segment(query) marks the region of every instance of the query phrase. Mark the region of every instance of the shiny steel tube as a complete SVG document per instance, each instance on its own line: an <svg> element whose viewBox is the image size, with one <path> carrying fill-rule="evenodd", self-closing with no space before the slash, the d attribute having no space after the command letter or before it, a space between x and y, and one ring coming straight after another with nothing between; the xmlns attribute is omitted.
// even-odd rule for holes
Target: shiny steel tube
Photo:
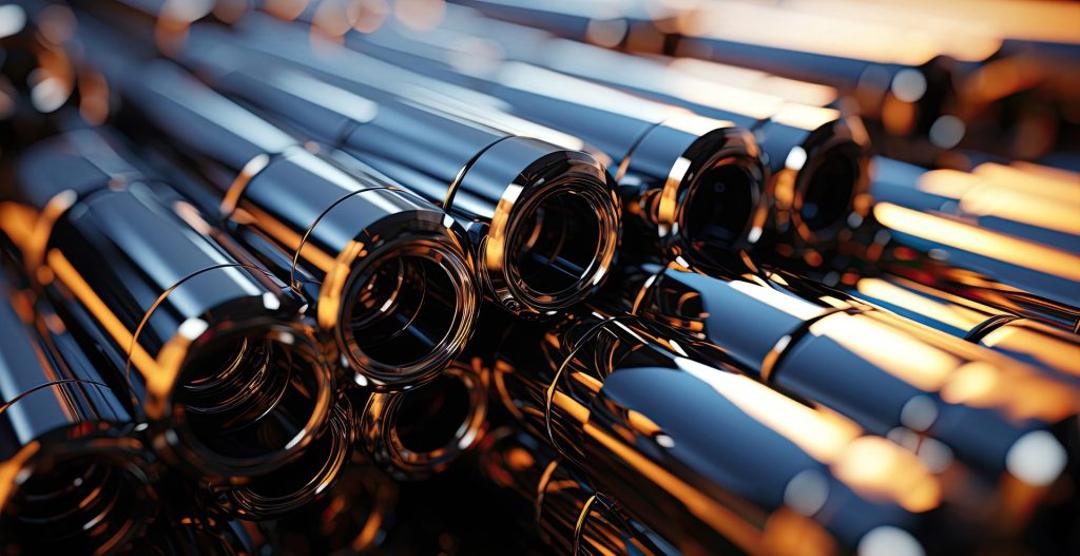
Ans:
<svg viewBox="0 0 1080 556"><path fill-rule="evenodd" d="M508 332L495 357L493 381L507 409L584 473L593 485L685 553L717 552L728 547L754 553L791 551L796 541L812 553L828 554L858 549L864 553L876 553L883 543L920 549L950 546L953 531L932 525L947 512L941 501L941 485L914 455L881 437L866 434L858 425L834 412L801 403L726 367L711 367L696 360L676 340L659 337L648 325L631 317L582 316L532 333L516 326ZM880 473L865 473L868 465Z"/></svg>
<svg viewBox="0 0 1080 556"><path fill-rule="evenodd" d="M457 2L481 11L489 16L524 25L530 25L545 29L561 36L609 47L623 47L638 51L659 52L666 48L666 34L676 31L679 12L659 2L629 2L609 1L581 2L568 1L536 3L523 0L458 0Z"/></svg>
<svg viewBox="0 0 1080 556"><path fill-rule="evenodd" d="M369 73L358 70L362 67L398 66L412 71L381 72L398 88L428 87L454 97L456 107L485 102L516 117L572 134L607 158L614 173L623 207L624 239L621 253L635 257L682 256L706 263L714 250L748 246L757 239L752 219L762 199L763 168L756 143L750 133L728 122L698 116L679 109L526 64L509 64L480 69L476 73L460 72L446 62L451 53L404 40L393 49L374 46L355 33L346 36L346 44L388 62L381 65L360 54L335 53L331 73L356 75L355 81L362 82ZM300 62L327 57L324 49L301 54L308 45L308 32L252 17L242 27L248 45ZM292 35L296 41L283 46L281 37ZM457 86L439 85L432 77Z"/></svg>
<svg viewBox="0 0 1080 556"><path fill-rule="evenodd" d="M856 23L826 14L797 13L780 7L734 2L719 4L688 12L680 23L674 53L753 68L786 77L830 85L853 97L863 115L880 122L889 135L909 137L916 135L935 137L934 126L950 127L955 118L954 63L936 43L924 37L911 37L907 30L886 24ZM942 133L941 147L952 147L963 138L962 125L960 134ZM965 54L955 51L949 53L958 56Z"/></svg>
<svg viewBox="0 0 1080 556"><path fill-rule="evenodd" d="M889 272L986 305L1075 333L1080 331L1080 255L992 230L957 219L928 213L887 202L879 202L872 208L873 224L857 254L865 262L879 266Z"/></svg>
<svg viewBox="0 0 1080 556"><path fill-rule="evenodd" d="M16 197L4 204L6 230L20 249L29 273L48 294L67 326L94 350L101 351L148 429L154 449L170 462L213 477L248 477L265 473L299 457L330 417L333 377L309 326L300 320L307 303L283 283L206 235L213 231L189 204L162 205L154 185L139 177L102 131L80 130L43 142L21 157L16 173Z"/></svg>
<svg viewBox="0 0 1080 556"><path fill-rule="evenodd" d="M379 468L393 478L413 480L426 478L443 471L474 447L484 436L488 423L488 389L481 372L473 365L456 361L434 381L417 388L400 392L375 392L360 388L349 393L354 407L354 427L357 432L356 446L364 461Z"/></svg>
<svg viewBox="0 0 1080 556"><path fill-rule="evenodd" d="M1080 335L1062 330L927 286L899 276L881 274L857 278L853 285L841 287L850 295L914 321L1002 353L1014 359L1053 374L1056 378L1076 383L1080 378Z"/></svg>
<svg viewBox="0 0 1080 556"><path fill-rule="evenodd" d="M447 14L438 28L420 33L401 25L387 25L363 37L366 42L391 48L410 42L455 53L460 60L483 56L492 48L513 59L584 79L599 82L693 111L699 115L730 121L753 132L769 172L766 195L772 215L755 215L754 224L771 244L780 238L786 249L827 246L852 233L869 210L868 136L858 117L841 115L835 108L790 103L781 98L724 85L678 72L660 59L635 56L569 40L536 36L536 30L476 16L469 10L447 6ZM497 64L499 60L488 60L475 63Z"/></svg>
<svg viewBox="0 0 1080 556"><path fill-rule="evenodd" d="M541 129L515 122L510 130L493 119L477 123L466 121L478 112L493 113L476 106L438 104L439 90L427 92L436 101L415 100L416 86L400 81L401 70L337 47L335 51L314 50L301 27L291 27L263 16L262 23L272 28L253 41L273 54L242 50L238 41L206 29L192 29L194 40L177 57L198 70L213 85L288 120L404 184L464 222L478 250L477 259L488 296L505 309L522 316L549 315L563 310L589 296L609 273L619 238L619 213L610 176L595 158L583 152L514 133ZM316 76L282 66L286 59L316 71ZM267 64L279 68L273 77L255 69ZM220 54L231 49L232 59ZM545 138L555 133L542 129Z"/></svg>
<svg viewBox="0 0 1080 556"><path fill-rule="evenodd" d="M345 398L337 398L326 425L314 437L300 455L267 473L255 476L247 480L210 485L209 489L215 503L214 510L231 517L255 521L264 521L294 512L322 498L328 489L333 488L351 458L356 440L356 435L351 405Z"/></svg>
<svg viewBox="0 0 1080 556"><path fill-rule="evenodd" d="M1052 484L1076 458L1070 437L1076 434L1079 393L1075 387L1050 378L1028 366L946 334L919 325L789 274L768 273L765 278L747 273L719 279L672 266L667 268L645 267L630 272L625 303L633 313L681 331L682 345L717 365L732 368L783 391L817 403L843 414L874 434L885 436L916 451L936 468L944 468L953 457L996 485L1018 484L1033 494Z"/></svg>
<svg viewBox="0 0 1080 556"><path fill-rule="evenodd" d="M317 324L329 337L354 381L389 390L405 388L434 379L459 353L469 337L479 302L473 261L462 228L443 211L376 172L353 165L347 169L323 156L308 151L282 130L202 85L180 68L162 60L146 63L133 60L87 18L80 26L80 37L86 44L88 62L105 73L130 107L128 130L145 141L154 142L168 162L162 165L172 181L205 212L220 215L222 226L312 302ZM197 170L197 176L186 175L180 168L185 164Z"/></svg>
<svg viewBox="0 0 1080 556"><path fill-rule="evenodd" d="M93 351L83 351L44 301L38 300L27 290L17 290L0 269L0 386L0 419L4 432L0 437L0 550L6 553L80 552L98 554L111 553L142 534L156 511L156 493L152 484L158 471L134 417L126 407L124 386L97 369L107 368Z"/></svg>
<svg viewBox="0 0 1080 556"><path fill-rule="evenodd" d="M597 493L581 475L559 459L537 439L507 426L490 433L480 448L479 465L481 471L495 486L512 491L531 507L532 511L526 513L530 526L537 528L541 539L560 554L654 555L677 554L677 550L644 525L624 515L615 502Z"/></svg>
<svg viewBox="0 0 1080 556"><path fill-rule="evenodd" d="M883 157L874 157L873 162L873 174L872 193L876 202L885 202L913 210L962 220L992 231L1051 246L1075 254L1080 254L1080 223L1076 218L1080 213L1080 200L1038 191L1041 180L1035 175L1021 171L1011 172L1014 183L1000 184L984 178L977 173L947 169L929 170L923 167Z"/></svg>

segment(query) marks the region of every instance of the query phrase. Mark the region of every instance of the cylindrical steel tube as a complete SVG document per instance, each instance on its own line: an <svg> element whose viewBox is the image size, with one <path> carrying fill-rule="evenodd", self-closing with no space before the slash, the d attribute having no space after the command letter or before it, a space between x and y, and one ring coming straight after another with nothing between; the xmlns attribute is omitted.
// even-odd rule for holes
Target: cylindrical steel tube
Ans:
<svg viewBox="0 0 1080 556"><path fill-rule="evenodd" d="M883 157L875 157L873 161L874 179L871 187L875 202L889 203L913 210L962 220L986 229L1054 247L1075 254L1080 254L1080 222L1075 218L1080 212L1080 197L1059 196L1038 191L1040 179L1022 171L1011 172L1011 184L999 184L983 178L978 173L947 169L929 170L922 167Z"/></svg>
<svg viewBox="0 0 1080 556"><path fill-rule="evenodd" d="M3 219L22 235L13 239L22 251L27 270L48 293L66 323L102 351L143 419L149 423L154 447L173 463L188 466L214 477L261 475L297 457L322 428L330 413L333 377L309 326L300 320L306 305L302 298L266 271L240 259L207 236L210 227L187 205L161 205L150 184L139 178L100 131L81 130L41 143L21 159L17 172L17 198L4 204L8 213L25 215L26 220Z"/></svg>
<svg viewBox="0 0 1080 556"><path fill-rule="evenodd" d="M606 47L622 47L638 51L659 52L666 49L666 35L676 30L680 12L660 2L620 2L616 1L572 2L549 2L540 4L519 0L461 0L457 3L470 6L490 16L525 25L531 25L546 29L561 36L589 42Z"/></svg>
<svg viewBox="0 0 1080 556"><path fill-rule="evenodd" d="M287 49L289 60L311 62L318 71L318 78L293 69L279 68L273 77L254 70L254 66L276 63L266 54L233 50L233 59L220 55L231 41L206 29L197 38L177 58L200 70L204 78L223 91L236 95L332 144L443 207L464 223L478 248L477 259L489 296L509 311L523 316L552 314L578 302L594 291L610 270L619 236L619 214L612 182L601 164L585 153L513 133L537 131L540 127L515 123L507 127L497 121L467 122L483 107L464 108L465 118L450 110L408 96L416 87L394 79L401 71L372 59L367 65L341 64L338 57L321 57L294 34L285 33ZM544 129L540 137L559 135ZM563 135L560 140L573 143L574 139ZM438 99L438 91L429 91L429 96Z"/></svg>
<svg viewBox="0 0 1080 556"><path fill-rule="evenodd" d="M1065 450L1075 447L1068 437L1076 433L1079 394L1073 386L1049 378L1032 368L962 340L910 322L789 274L771 273L765 278L748 274L719 279L672 266L642 268L631 274L626 303L636 314L681 331L685 349L692 350L716 364L735 369L779 389L823 405L847 416L871 432L907 445L917 438L932 439L944 445L956 458L995 482L1017 481L1035 491L1054 482L1074 457ZM927 444L911 445L917 452Z"/></svg>
<svg viewBox="0 0 1080 556"><path fill-rule="evenodd" d="M757 239L753 218L762 199L763 168L757 146L749 132L728 122L695 115L681 108L655 102L525 64L506 65L472 74L461 73L445 63L446 51L434 48L422 54L378 48L350 35L350 45L367 50L390 63L383 63L362 54L311 48L302 29L253 19L243 27L244 44L302 64L318 64L327 75L350 76L353 83L364 84L373 70L387 77L377 80L398 90L425 87L454 98L456 106L479 102L575 136L607 157L618 181L625 226L623 254L640 257L681 256L705 262L713 250L748 246ZM283 46L281 36L296 37ZM431 76L450 82L452 86L442 85Z"/></svg>
<svg viewBox="0 0 1080 556"><path fill-rule="evenodd" d="M171 181L204 209L221 215L223 226L313 302L317 325L333 337L336 349L355 380L384 389L398 389L431 380L457 356L470 336L479 301L473 263L462 228L443 211L373 171L348 170L322 156L307 151L288 134L199 83L176 66L163 61L144 63L133 61L85 20L79 36L87 43L88 61L103 70L131 108L131 132L147 141L158 141L161 152L181 157L199 171L199 178L183 177L174 159L165 165Z"/></svg>
<svg viewBox="0 0 1080 556"><path fill-rule="evenodd" d="M1014 359L1054 374L1055 377L1076 383L1080 378L1080 335L1068 332L973 301L895 275L881 274L855 278L854 284L842 286L846 292L853 296L893 312L903 317L1000 352Z"/></svg>
<svg viewBox="0 0 1080 556"><path fill-rule="evenodd" d="M386 25L374 33L362 35L364 42L393 49L445 50L448 62L483 55L486 47L503 53L509 58L625 90L688 109L699 115L730 121L753 132L770 173L766 192L772 213L770 221L760 217L754 222L769 241L779 233L785 243L797 242L794 247L824 247L851 233L869 210L867 154L868 136L858 117L843 115L833 108L785 102L782 98L722 85L678 72L657 59L638 57L568 40L537 36L527 28L476 16L469 10L447 6L447 15L435 31L415 32L402 25ZM485 60L488 65L501 63L496 58Z"/></svg>
<svg viewBox="0 0 1080 556"><path fill-rule="evenodd" d="M793 12L780 7L734 2L688 12L682 19L674 52L683 56L692 56L759 69L782 76L830 85L852 96L858 103L861 113L881 122L884 129L893 136L934 135L932 131L940 121L955 121L954 61L932 40L924 36L912 38L902 29L886 24L861 23L857 25L840 17ZM992 52L993 45L972 44L973 56L979 58ZM963 138L962 130L958 138L941 134L941 146L952 147ZM966 54L955 50L954 57Z"/></svg>
<svg viewBox="0 0 1080 556"><path fill-rule="evenodd" d="M125 384L98 370L109 367L92 351L83 351L48 305L26 290L17 290L0 269L0 386L0 420L4 432L0 436L0 550L7 554L59 552L111 553L141 535L156 513L157 497L152 484L158 472L137 423L126 403Z"/></svg>
<svg viewBox="0 0 1080 556"><path fill-rule="evenodd" d="M399 392L372 392L360 389L350 393L354 406L358 448L365 460L397 479L422 479L445 470L460 457L471 450L483 437L487 428L488 390L483 376L474 365L456 361L435 381L410 390Z"/></svg>
<svg viewBox="0 0 1080 556"><path fill-rule="evenodd" d="M874 204L872 214L875 225L868 230L869 237L857 254L862 259L895 274L956 295L1072 332L1080 331L1080 255L985 228L957 219L928 213L887 202Z"/></svg>
<svg viewBox="0 0 1080 556"><path fill-rule="evenodd" d="M516 327L508 333L494 361L494 382L507 408L534 431L547 439L565 458L586 472L591 483L685 553L713 552L729 546L750 552L790 551L793 537L807 553L826 554L868 546L885 538L910 546L948 547L955 539L933 536L950 530L928 526L943 516L940 484L914 455L880 437L865 434L859 426L836 413L797 402L744 375L695 361L677 341L659 337L647 325L631 317L611 318L600 315L586 315L531 334ZM865 474L868 465L878 472Z"/></svg>

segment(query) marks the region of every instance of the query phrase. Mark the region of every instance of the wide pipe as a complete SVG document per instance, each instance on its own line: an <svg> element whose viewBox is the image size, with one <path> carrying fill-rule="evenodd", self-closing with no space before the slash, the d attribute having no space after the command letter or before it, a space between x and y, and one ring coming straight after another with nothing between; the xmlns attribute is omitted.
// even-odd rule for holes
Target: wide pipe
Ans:
<svg viewBox="0 0 1080 556"><path fill-rule="evenodd" d="M260 266L209 237L210 226L186 203L163 204L158 192L161 187L134 171L101 131L80 129L40 143L22 158L16 170L16 195L3 206L28 273L46 291L66 324L102 352L138 413L136 418L149 424L152 446L170 461L216 477L258 475L298 457L329 418L333 377L309 325L301 321L306 302Z"/></svg>
<svg viewBox="0 0 1080 556"><path fill-rule="evenodd" d="M47 303L30 292L28 283L17 286L7 276L8 267L0 272L0 352L0 422L5 433L0 436L0 548L9 553L71 551L99 554L113 552L142 534L156 511L155 481L157 468L134 416L127 409L124 385L100 370L109 368L94 351L83 351Z"/></svg>
<svg viewBox="0 0 1080 556"><path fill-rule="evenodd" d="M166 156L163 170L182 192L206 212L220 216L222 226L312 302L318 326L333 339L332 346L342 357L354 380L388 390L405 388L434 379L459 353L470 336L479 301L473 261L463 229L442 210L376 172L343 166L308 150L282 130L208 88L181 69L165 61L135 62L118 49L124 47L83 21L79 34L87 45L87 60L111 79L129 108L126 127Z"/></svg>
<svg viewBox="0 0 1080 556"><path fill-rule="evenodd" d="M610 317L596 313L569 319L552 329L527 331L515 326L495 354L493 383L508 410L583 472L594 486L684 552L699 553L730 547L753 553L790 550L793 537L801 539L809 553L830 554L858 548L870 553L885 540L922 550L922 546L946 546L957 540L927 536L925 528L943 515L941 484L912 454L831 411L798 402L738 372L702 363L676 341L657 334L648 324L631 317ZM881 473L864 474L865 465L872 465Z"/></svg>
<svg viewBox="0 0 1080 556"><path fill-rule="evenodd" d="M508 64L471 73L459 71L446 61L453 54L441 48L426 48L406 40L392 49L370 44L354 34L346 37L349 46L373 55L334 51L334 73L347 74L345 67L390 67L395 72L382 71L397 89L425 87L452 98L454 107L482 102L493 108L574 136L590 149L603 154L617 181L625 228L622 254L639 257L676 256L707 260L714 249L750 246L761 232L755 232L754 217L762 200L764 172L757 145L750 133L727 121L698 116L685 110L616 91L606 87L525 64ZM297 49L306 44L308 34L299 28L262 22L242 27L246 45L284 57L297 58ZM288 49L272 40L288 33L298 35ZM319 48L302 60L324 60L331 56Z"/></svg>

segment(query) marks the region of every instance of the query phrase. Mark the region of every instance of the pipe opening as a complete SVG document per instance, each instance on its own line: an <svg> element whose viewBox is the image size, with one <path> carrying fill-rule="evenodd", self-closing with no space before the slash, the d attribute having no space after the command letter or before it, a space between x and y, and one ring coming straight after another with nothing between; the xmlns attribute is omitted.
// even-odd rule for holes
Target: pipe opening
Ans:
<svg viewBox="0 0 1080 556"><path fill-rule="evenodd" d="M318 423L329 383L320 377L325 371L313 349L301 347L291 333L273 333L223 338L210 342L191 357L184 365L174 402L175 411L187 420L186 430L195 440L194 447L207 464L246 465L269 464L269 460L287 459L286 453L298 445L300 437L312 434L313 421Z"/></svg>
<svg viewBox="0 0 1080 556"><path fill-rule="evenodd" d="M374 263L366 279L357 289L348 312L349 328L355 347L368 358L385 366L413 366L421 364L440 353L459 332L457 328L464 325L458 315L461 291L461 284L457 282L453 270L438 260L427 256L403 255L388 257Z"/></svg>
<svg viewBox="0 0 1080 556"><path fill-rule="evenodd" d="M151 496L145 478L122 462L98 455L83 454L64 458L50 464L38 466L17 488L2 515L2 537L16 542L30 553L63 553L110 552L137 534L152 515L145 506Z"/></svg>
<svg viewBox="0 0 1080 556"><path fill-rule="evenodd" d="M397 477L415 479L443 470L481 439L485 426L487 407L487 387L473 369L460 364L453 364L434 380L420 387L400 392L376 393L368 400L359 431L364 449L380 467Z"/></svg>
<svg viewBox="0 0 1080 556"><path fill-rule="evenodd" d="M542 300L564 297L591 288L590 281L597 271L598 261L602 258L605 247L604 243L609 232L603 221L603 215L594 198L569 188L560 188L538 195L536 201L521 214L509 245L509 261L525 291Z"/></svg>
<svg viewBox="0 0 1080 556"><path fill-rule="evenodd" d="M707 169L696 179L683 201L680 227L691 249L725 248L735 245L747 231L754 215L756 201L755 194L758 184L754 176L742 166L734 164L720 164Z"/></svg>
<svg viewBox="0 0 1080 556"><path fill-rule="evenodd" d="M259 476L243 486L229 491L230 505L240 516L255 519L268 519L296 509L310 503L332 486L348 461L354 436L350 424L352 419L350 406L343 402L336 406L327 427L303 452L301 456L268 474Z"/></svg>
<svg viewBox="0 0 1080 556"><path fill-rule="evenodd" d="M858 148L853 145L839 145L828 149L815 166L806 181L806 186L802 189L801 202L798 208L800 219L813 233L842 226L853 209L854 201L861 175L858 154L852 151Z"/></svg>
<svg viewBox="0 0 1080 556"><path fill-rule="evenodd" d="M395 432L403 447L412 452L432 452L444 446L453 444L463 435L469 424L471 410L470 405L470 393L464 382L454 376L446 376L425 387L406 393L397 413Z"/></svg>

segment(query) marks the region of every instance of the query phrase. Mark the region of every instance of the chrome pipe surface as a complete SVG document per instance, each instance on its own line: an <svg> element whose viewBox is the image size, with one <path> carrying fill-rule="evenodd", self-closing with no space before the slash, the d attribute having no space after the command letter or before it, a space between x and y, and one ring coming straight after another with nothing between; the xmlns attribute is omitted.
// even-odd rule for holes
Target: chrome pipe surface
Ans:
<svg viewBox="0 0 1080 556"><path fill-rule="evenodd" d="M1013 359L1052 374L1055 378L1075 383L1080 376L1080 335L974 301L898 276L883 273L855 278L851 286L841 283L838 287L853 296L905 318L1002 353Z"/></svg>
<svg viewBox="0 0 1080 556"><path fill-rule="evenodd" d="M165 61L140 62L123 55L120 45L84 21L80 35L87 44L87 60L110 78L131 109L129 128L166 154L165 171L176 185L205 212L219 216L221 225L310 301L318 328L327 334L353 380L387 390L404 388L435 379L461 350L470 336L479 302L473 261L464 232L446 213L377 172L352 165L347 168L325 156L311 153L286 132L206 87L178 67ZM185 164L195 173L178 170ZM129 64L143 69L132 73Z"/></svg>
<svg viewBox="0 0 1080 556"><path fill-rule="evenodd" d="M503 62L498 55L630 92L687 109L702 116L729 121L753 133L768 171L764 202L759 208L772 214L754 214L754 225L763 248L774 249L777 239L798 250L826 248L850 235L866 215L870 205L868 156L869 138L859 118L843 114L837 108L788 102L779 97L721 84L720 80L703 79L677 70L674 64L549 36L532 29L477 16L468 10L449 6L442 22L434 29L419 33L401 24L390 24L363 36L361 41L390 49L429 53L441 50L447 53L443 58L459 68L468 66L459 60L481 57L474 65L493 67ZM726 211L737 211L739 198L731 195L697 200L696 205L719 204ZM706 242L699 249L716 248Z"/></svg>
<svg viewBox="0 0 1080 556"><path fill-rule="evenodd" d="M667 268L645 267L630 273L623 306L631 307L633 313L681 331L685 347L719 366L734 369L783 391L820 404L847 416L873 434L886 436L933 460L935 443L950 455L933 465L940 469L953 457L999 486L1016 481L1034 493L1053 483L1076 458L1070 438L1076 431L1079 393L1074 385L1052 379L1035 369L955 337L916 324L836 291L782 272L734 275L722 280L673 266ZM971 387L977 374L980 388Z"/></svg>
<svg viewBox="0 0 1080 556"><path fill-rule="evenodd" d="M585 473L592 484L685 553L714 552L726 547L751 552L792 550L791 540L798 538L812 554L826 554L851 550L884 536L912 546L946 546L962 540L933 536L945 530L931 525L948 513L942 502L941 485L916 456L827 409L805 405L731 369L703 364L678 341L657 335L647 324L632 317L611 317L595 314L569 320L554 329L529 332L514 326L495 355L493 382L507 409ZM859 473L870 456L882 472L872 477Z"/></svg>
<svg viewBox="0 0 1080 556"><path fill-rule="evenodd" d="M157 495L154 484L160 470L127 403L127 394L116 378L100 371L108 367L91 351L84 351L45 301L35 297L26 284L17 287L6 275L8 269L0 269L0 398L0 421L4 433L0 435L0 550L6 553L25 551L75 551L98 554L114 552L142 534L156 513Z"/></svg>
<svg viewBox="0 0 1080 556"><path fill-rule="evenodd" d="M161 204L155 185L136 173L102 131L80 129L36 145L18 166L17 197L4 203L5 224L10 226L28 272L54 303L64 322L104 354L106 363L136 410L137 419L149 423L152 446L172 463L187 466L216 477L262 474L298 456L330 416L333 377L309 325L300 320L306 305L302 298L258 265L239 258L209 236L210 227L189 204Z"/></svg>
<svg viewBox="0 0 1080 556"><path fill-rule="evenodd" d="M260 31L248 42L203 28L191 31L196 39L176 57L196 69L211 84L289 122L397 180L411 190L442 207L464 223L477 250L476 259L489 298L516 315L536 317L557 313L591 295L609 273L619 240L620 216L611 179L596 158L579 150L585 145L571 136L508 117L499 110L472 102L472 95L446 96L436 81L430 90L420 90L401 75L420 76L330 45L308 45L303 30L262 19L274 33ZM276 78L269 79L254 68L268 64L280 68ZM561 238L578 237L579 244L568 244ZM216 54L230 51L232 58Z"/></svg>
<svg viewBox="0 0 1080 556"><path fill-rule="evenodd" d="M728 121L712 119L528 64L514 63L461 72L446 61L451 52L404 41L393 49L375 46L354 33L345 37L349 46L372 56L335 54L334 73L347 74L352 69L355 81L363 82L357 68L389 68L395 71L380 70L399 88L428 87L452 97L454 106L482 103L520 118L567 133L581 141L575 146L602 153L614 174L623 208L624 230L623 253L640 257L679 256L707 261L709 252L717 248L745 247L757 240L753 221L763 197L761 188L766 175L752 134ZM240 26L249 45L280 56L298 58L295 48L284 48L272 38L290 33L298 43L309 36L300 29L279 23L270 34L267 25L253 18L249 26ZM318 53L296 61L319 59Z"/></svg>

